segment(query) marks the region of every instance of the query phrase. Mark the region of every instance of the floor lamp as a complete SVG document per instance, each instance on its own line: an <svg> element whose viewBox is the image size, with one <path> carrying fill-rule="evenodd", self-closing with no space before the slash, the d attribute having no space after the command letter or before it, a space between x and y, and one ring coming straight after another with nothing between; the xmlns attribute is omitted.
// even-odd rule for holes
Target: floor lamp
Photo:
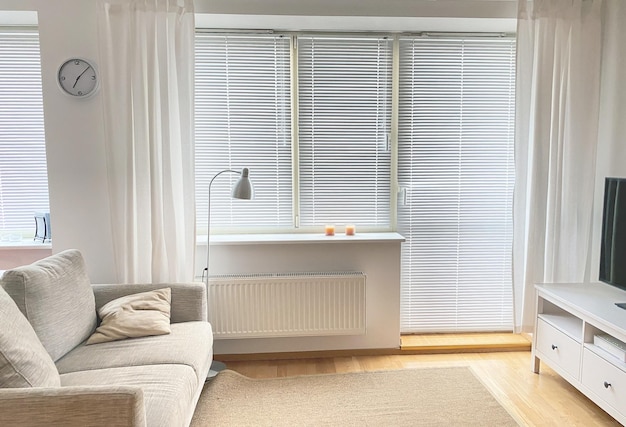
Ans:
<svg viewBox="0 0 626 427"><path fill-rule="evenodd" d="M211 187L215 179L219 176L225 173L233 173L242 175L233 188L231 195L232 198L239 199L248 200L252 199L252 186L249 177L249 168L243 168L241 172L239 171L228 169L223 170L214 175L209 184L208 192L207 239L207 246L206 265L205 269L206 273L206 281L207 299L209 292L209 258L210 252L211 200ZM209 379L215 376L220 371L225 369L226 365L222 362L214 361L211 366L208 378ZM208 309L208 299L207 301L207 311Z"/></svg>

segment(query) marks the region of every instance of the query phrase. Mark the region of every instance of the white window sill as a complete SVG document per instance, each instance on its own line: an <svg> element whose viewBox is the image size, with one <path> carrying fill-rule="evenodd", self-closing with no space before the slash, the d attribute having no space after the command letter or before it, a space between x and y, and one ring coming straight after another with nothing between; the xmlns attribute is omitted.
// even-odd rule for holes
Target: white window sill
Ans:
<svg viewBox="0 0 626 427"><path fill-rule="evenodd" d="M49 242L43 243L39 241L35 241L31 239L24 239L19 241L0 241L0 251L5 250L22 250L45 249L51 249L53 245Z"/></svg>
<svg viewBox="0 0 626 427"><path fill-rule="evenodd" d="M293 233L291 234L241 234L219 235L212 235L210 239L211 245L281 244L334 243L393 242L404 242L405 238L401 235L395 232L371 233L357 233L352 236L347 236L343 233L338 233L333 236L326 236L320 233L304 234ZM197 246L206 246L206 235L197 236Z"/></svg>

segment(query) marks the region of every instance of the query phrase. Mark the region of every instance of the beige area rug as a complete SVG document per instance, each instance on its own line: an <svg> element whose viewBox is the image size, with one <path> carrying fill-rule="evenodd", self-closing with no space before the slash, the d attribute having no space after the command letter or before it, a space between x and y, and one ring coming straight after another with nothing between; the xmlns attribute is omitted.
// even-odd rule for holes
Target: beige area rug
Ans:
<svg viewBox="0 0 626 427"><path fill-rule="evenodd" d="M221 426L506 426L517 426L518 424L474 375L470 369L465 367L418 369L339 374L331 374L265 379L251 379L229 370L224 371L205 385L192 422L191 427Z"/></svg>

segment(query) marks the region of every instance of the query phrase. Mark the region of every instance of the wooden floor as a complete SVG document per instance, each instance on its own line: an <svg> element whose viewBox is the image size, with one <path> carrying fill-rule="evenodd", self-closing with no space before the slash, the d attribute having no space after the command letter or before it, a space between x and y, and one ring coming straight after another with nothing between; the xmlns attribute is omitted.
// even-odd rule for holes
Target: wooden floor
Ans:
<svg viewBox="0 0 626 427"><path fill-rule="evenodd" d="M254 378L269 378L286 376L381 370L414 369L434 367L469 366L507 410L524 426L620 426L617 422L549 368L542 364L540 375L534 374L531 370L531 356L529 351L518 351L506 352L493 352L450 354L421 354L329 357L283 360L279 359L269 360L229 361L227 368Z"/></svg>

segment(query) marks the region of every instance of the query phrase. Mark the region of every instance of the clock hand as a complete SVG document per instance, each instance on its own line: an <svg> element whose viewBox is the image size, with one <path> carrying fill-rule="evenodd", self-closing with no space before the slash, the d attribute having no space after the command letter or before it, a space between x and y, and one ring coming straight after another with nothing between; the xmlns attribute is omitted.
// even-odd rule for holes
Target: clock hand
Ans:
<svg viewBox="0 0 626 427"><path fill-rule="evenodd" d="M72 87L74 88L76 85L81 76L90 68L92 67L90 66L88 66L83 72L79 74L75 81L75 82Z"/></svg>

